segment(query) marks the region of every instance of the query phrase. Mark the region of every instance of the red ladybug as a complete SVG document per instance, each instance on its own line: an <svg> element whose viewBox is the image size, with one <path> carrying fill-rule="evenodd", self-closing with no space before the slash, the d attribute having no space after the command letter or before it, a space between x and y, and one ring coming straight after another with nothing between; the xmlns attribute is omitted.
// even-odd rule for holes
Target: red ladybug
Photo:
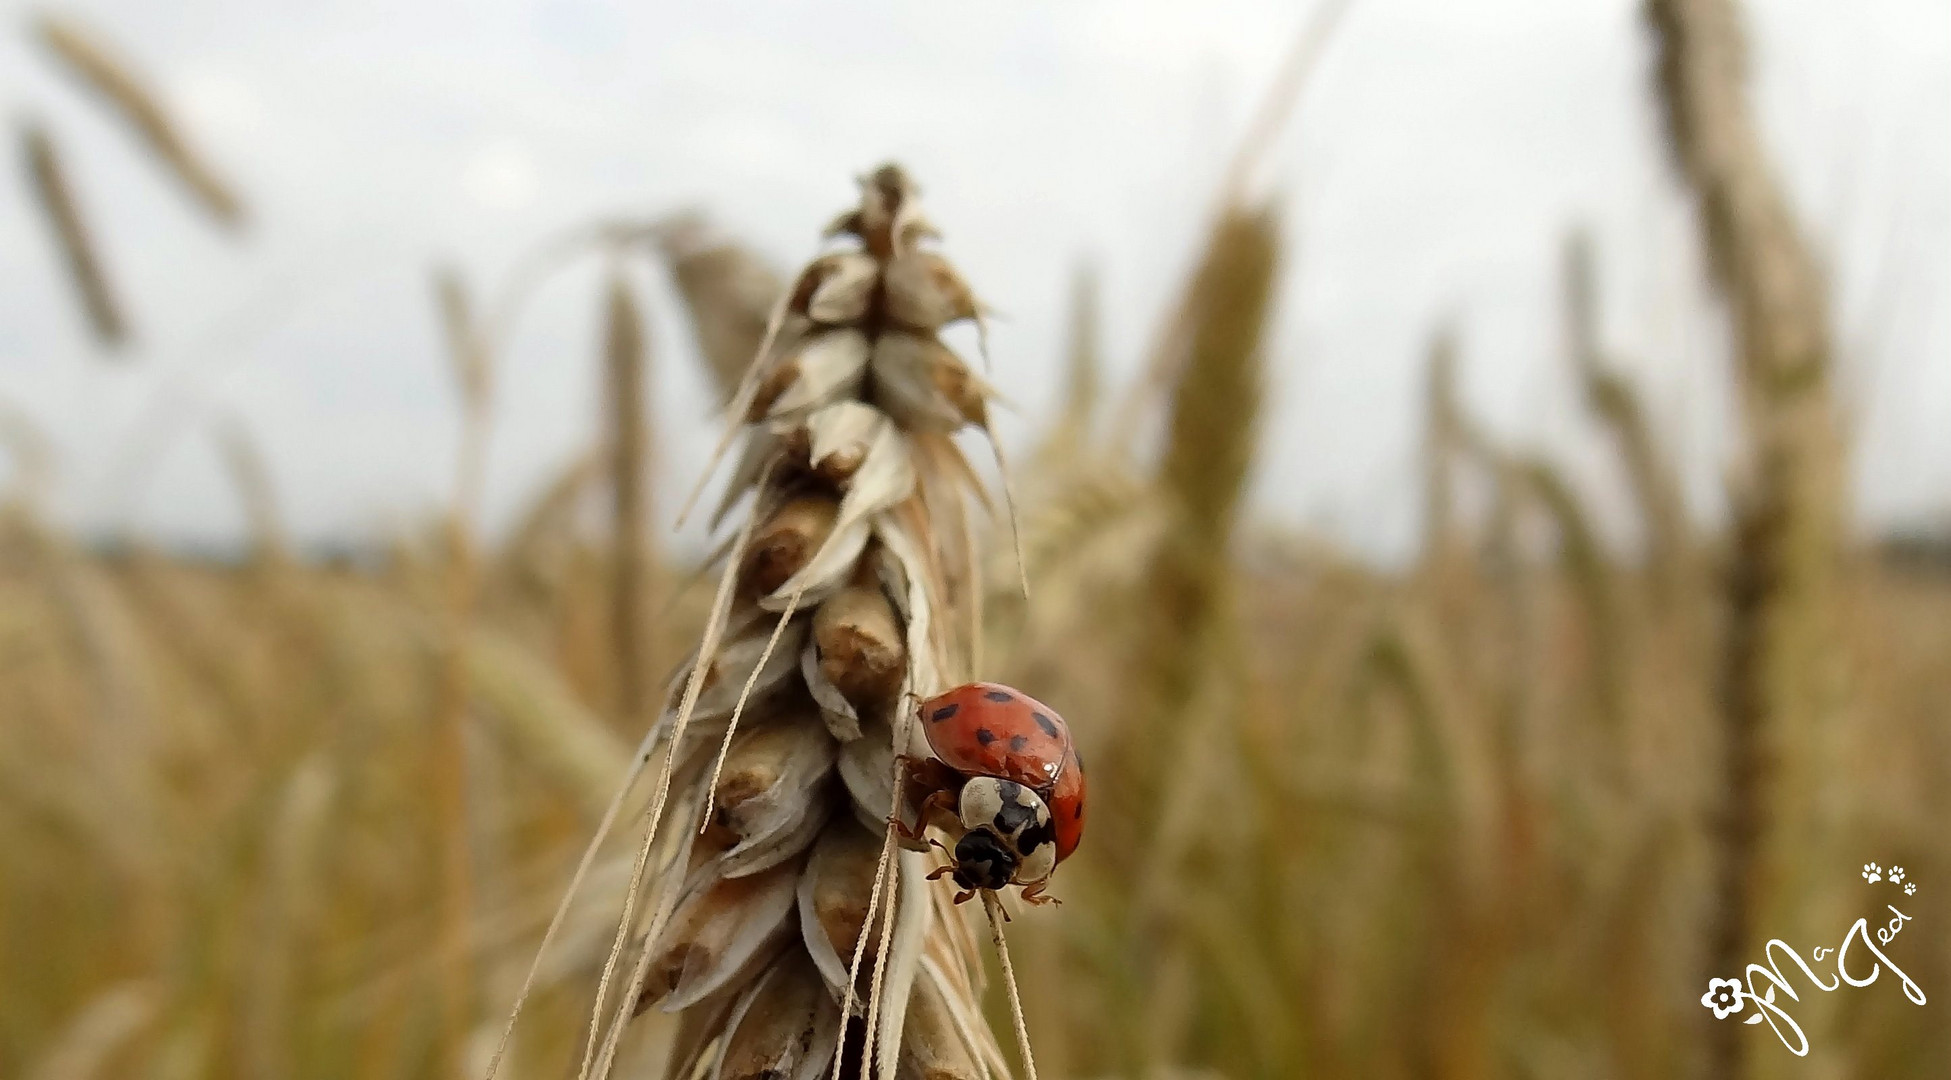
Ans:
<svg viewBox="0 0 1951 1080"><path fill-rule="evenodd" d="M1010 884L1024 885L1023 899L1034 904L1051 900L1041 894L1055 866L1075 851L1084 827L1085 776L1065 722L1053 709L1013 688L993 683L971 683L920 703L917 716L936 758L911 769L907 780L908 801L917 811L917 826L899 830L911 845L925 846L920 835L931 823L960 838L940 874L951 874L964 891L955 900L965 901L982 889L996 890Z"/></svg>

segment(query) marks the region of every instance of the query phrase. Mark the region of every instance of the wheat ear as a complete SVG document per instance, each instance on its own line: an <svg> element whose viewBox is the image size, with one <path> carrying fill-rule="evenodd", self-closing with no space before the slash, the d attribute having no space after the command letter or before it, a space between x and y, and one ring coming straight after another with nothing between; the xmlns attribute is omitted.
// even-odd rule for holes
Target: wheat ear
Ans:
<svg viewBox="0 0 1951 1080"><path fill-rule="evenodd" d="M958 910L936 895L920 855L895 852L887 823L897 803L897 760L919 749L907 717L913 702L965 677L975 552L957 537L980 487L949 435L969 425L986 431L994 391L936 336L943 324L978 317L980 303L934 246L911 180L891 164L861 179L861 201L828 232L834 244L798 274L769 320L753 365L735 387L724 453L742 441L718 515L739 509L745 541L724 556L724 607L697 654L676 673L659 722L668 742L661 782L674 802L701 812L700 830L669 843L654 875L648 836L592 1021L586 1076L607 1076L628 1016L649 1007L680 1015L682 1034L666 1075L809 1080L843 1068L880 1078L919 1068L936 1077L980 1077L1000 1053L974 999L980 964ZM608 1000L627 932L635 936L634 958L621 999Z"/></svg>

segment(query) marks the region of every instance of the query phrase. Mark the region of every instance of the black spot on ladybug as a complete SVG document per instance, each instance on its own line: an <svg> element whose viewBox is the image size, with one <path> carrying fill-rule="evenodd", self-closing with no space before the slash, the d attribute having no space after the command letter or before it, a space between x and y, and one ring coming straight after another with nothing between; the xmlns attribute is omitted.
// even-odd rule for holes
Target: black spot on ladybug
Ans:
<svg viewBox="0 0 1951 1080"><path fill-rule="evenodd" d="M975 738L980 745L986 746L995 741L997 737L990 729L984 728L979 728L975 734Z"/></svg>
<svg viewBox="0 0 1951 1080"><path fill-rule="evenodd" d="M1081 819L1084 812L1084 805L1080 802L1074 806L1073 813L1073 820Z"/></svg>
<svg viewBox="0 0 1951 1080"><path fill-rule="evenodd" d="M1019 829L1029 829L1022 834L1024 838L1019 844L1019 850L1026 853L1035 846L1026 839L1034 829L1028 828L1035 824L1035 811L1033 806L1015 801L1006 801L995 816L994 823L997 829L1007 836L1015 836Z"/></svg>
<svg viewBox="0 0 1951 1080"><path fill-rule="evenodd" d="M985 699L992 702L1001 703L1006 703L1013 700L1013 695L1006 691L998 690L991 690L984 694Z"/></svg>
<svg viewBox="0 0 1951 1080"><path fill-rule="evenodd" d="M1043 845L1054 841L1054 828L1050 822L1046 821L1026 828L1017 841L1017 850L1026 856L1033 852Z"/></svg>
<svg viewBox="0 0 1951 1080"><path fill-rule="evenodd" d="M1039 727L1050 737L1055 738L1059 736L1059 730L1053 720L1047 715L1041 712L1033 712L1033 718Z"/></svg>
<svg viewBox="0 0 1951 1080"><path fill-rule="evenodd" d="M930 716L931 722L941 722L951 718L959 711L959 704L950 704L935 710Z"/></svg>
<svg viewBox="0 0 1951 1080"><path fill-rule="evenodd" d="M1019 734L1012 736L1009 740L1009 749L1014 752L1020 752L1027 748L1028 742L1028 737L1024 735Z"/></svg>

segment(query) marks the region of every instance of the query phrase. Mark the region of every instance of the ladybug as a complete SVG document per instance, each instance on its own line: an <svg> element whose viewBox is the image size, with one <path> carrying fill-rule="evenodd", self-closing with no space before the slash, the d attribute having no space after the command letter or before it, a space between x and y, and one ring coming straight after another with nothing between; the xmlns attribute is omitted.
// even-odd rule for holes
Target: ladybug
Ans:
<svg viewBox="0 0 1951 1080"><path fill-rule="evenodd" d="M950 862L930 876L950 875L963 890L954 900L963 903L981 890L997 890L1013 883L1024 887L1022 897L1033 905L1052 901L1042 893L1053 870L1078 847L1084 824L1085 775L1065 722L1052 708L1008 686L980 682L961 686L918 704L918 719L935 758L910 764L905 785L909 804L917 809L917 823L912 829L897 821L897 830L911 848L927 849L922 834L931 823L960 838L950 853Z"/></svg>

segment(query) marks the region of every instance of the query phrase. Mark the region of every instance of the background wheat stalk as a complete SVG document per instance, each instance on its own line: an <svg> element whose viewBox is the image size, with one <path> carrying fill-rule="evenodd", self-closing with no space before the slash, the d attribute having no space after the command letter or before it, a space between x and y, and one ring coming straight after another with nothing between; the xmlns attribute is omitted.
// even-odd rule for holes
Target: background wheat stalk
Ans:
<svg viewBox="0 0 1951 1080"><path fill-rule="evenodd" d="M1736 473L1720 668L1723 792L1713 811L1714 897L1706 954L1715 973L1742 969L1769 901L1768 883L1786 878L1791 864L1784 840L1812 853L1832 849L1836 839L1816 798L1792 797L1793 792L1815 792L1825 773L1815 766L1834 731L1840 655L1824 612L1833 609L1841 527L1843 449L1829 388L1831 353L1825 289L1816 263L1766 158L1746 95L1746 38L1732 0L1651 0L1646 9L1659 41L1657 85L1675 165L1696 197L1710 274L1731 320L1737 387L1749 444ZM1741 1077L1750 1040L1719 1024L1707 1036L1707 1075Z"/></svg>
<svg viewBox="0 0 1951 1080"><path fill-rule="evenodd" d="M20 138L33 193L51 227L64 260L68 274L92 330L100 341L112 345L123 343L128 333L125 315L108 280L92 234L84 220L73 186L51 135L41 125L31 122L21 125Z"/></svg>

